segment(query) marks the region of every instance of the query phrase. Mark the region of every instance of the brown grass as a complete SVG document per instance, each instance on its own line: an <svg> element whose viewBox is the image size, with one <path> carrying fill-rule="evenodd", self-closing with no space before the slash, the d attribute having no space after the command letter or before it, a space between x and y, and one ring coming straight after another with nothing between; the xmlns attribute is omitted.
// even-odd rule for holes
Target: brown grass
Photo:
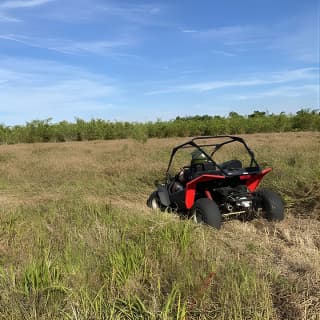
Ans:
<svg viewBox="0 0 320 320"><path fill-rule="evenodd" d="M259 161L275 168L263 184L280 192L287 202L286 219L280 223L270 223L259 219L246 223L235 220L227 221L219 232L178 219L176 215L151 213L144 203L153 189L153 180L163 178L171 148L187 139L150 139L144 144L131 140L111 141L73 142L57 144L37 144L1 145L0 151L0 318L44 319L49 318L108 318L90 305L93 293L104 311L104 300L114 307L119 318L130 319L129 299L136 309L143 308L135 297L139 297L149 313L160 319L320 319L320 216L319 207L320 167L319 163L320 145L320 133L258 134L243 136L255 152ZM30 262L47 264L43 257L49 249L50 268L57 267L62 276L45 280L52 286L65 286L68 293L56 292L44 303L41 284L32 291L21 294L23 279L32 268ZM119 269L123 262L121 257L131 251L132 265ZM106 280L106 270L110 267L116 278ZM144 252L143 264L133 262L142 260L140 249ZM101 283L107 283L110 289L101 289ZM127 301L118 302L120 296ZM146 315L143 310L134 312Z"/></svg>

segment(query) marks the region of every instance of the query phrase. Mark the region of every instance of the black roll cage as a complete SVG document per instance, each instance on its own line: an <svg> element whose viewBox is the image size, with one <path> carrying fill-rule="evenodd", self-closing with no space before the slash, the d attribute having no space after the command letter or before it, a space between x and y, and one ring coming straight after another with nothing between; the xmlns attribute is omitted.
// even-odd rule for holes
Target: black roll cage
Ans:
<svg viewBox="0 0 320 320"><path fill-rule="evenodd" d="M171 154L166 174L167 179L170 175L169 176L169 172L174 156L179 149L185 148L189 148L193 147L196 148L205 155L207 159L215 165L223 174L227 176L227 172L218 164L212 159L212 157L216 151L217 151L223 146L230 143L237 142L242 143L249 154L251 159L250 164L251 168L254 164L257 168L259 166L255 158L254 152L250 149L244 140L240 137L228 135L221 135L217 136L201 136L195 137L189 141L186 142L173 148ZM230 139L221 143L213 144L215 143L209 144L201 144L194 142L197 141L212 139L217 139L221 138L228 138ZM210 146L214 147L210 155L201 148L203 147L210 147Z"/></svg>

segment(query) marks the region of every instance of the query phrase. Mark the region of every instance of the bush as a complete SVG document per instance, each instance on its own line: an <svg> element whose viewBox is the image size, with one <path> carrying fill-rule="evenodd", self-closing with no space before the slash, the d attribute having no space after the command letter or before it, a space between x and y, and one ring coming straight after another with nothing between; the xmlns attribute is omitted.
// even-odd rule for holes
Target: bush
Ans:
<svg viewBox="0 0 320 320"><path fill-rule="evenodd" d="M136 122L132 123L128 122L111 122L107 120L97 119L93 119L87 121L77 118L75 123L64 121L54 124L51 123L51 118L43 120L35 120L27 123L23 126L11 126L0 125L0 143L7 143L60 142L69 141L123 139L130 137L139 141L145 142L148 138L185 137L189 136L210 135L238 134L249 133L299 131L320 131L320 114L318 110L302 109L294 115L282 113L278 115L257 111L247 116L240 115L235 112L230 112L227 117L203 115L190 116L186 117L177 117L173 120L141 123Z"/></svg>

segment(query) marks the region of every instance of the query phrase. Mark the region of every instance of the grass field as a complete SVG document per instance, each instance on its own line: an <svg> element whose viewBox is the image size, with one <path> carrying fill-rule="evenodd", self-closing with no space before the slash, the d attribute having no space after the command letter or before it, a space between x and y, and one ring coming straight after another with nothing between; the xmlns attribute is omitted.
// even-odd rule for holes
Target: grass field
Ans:
<svg viewBox="0 0 320 320"><path fill-rule="evenodd" d="M278 224L259 220L244 222L236 220L226 221L220 231L180 219L175 215L150 211L144 203L154 188L154 180L163 178L171 148L187 139L150 139L145 143L128 140L6 145L0 147L0 319L222 319L226 320L271 319L320 319L320 133L257 134L244 136L255 152L259 163L275 168L262 183L280 193L286 201L286 219Z"/></svg>

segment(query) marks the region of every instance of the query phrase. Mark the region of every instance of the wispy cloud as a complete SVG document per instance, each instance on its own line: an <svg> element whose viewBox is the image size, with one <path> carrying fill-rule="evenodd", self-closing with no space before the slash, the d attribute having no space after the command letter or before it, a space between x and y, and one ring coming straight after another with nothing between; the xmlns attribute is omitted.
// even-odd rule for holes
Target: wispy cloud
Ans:
<svg viewBox="0 0 320 320"><path fill-rule="evenodd" d="M262 85L266 85L284 83L296 81L307 80L316 80L318 75L319 69L315 68L300 68L302 69L287 70L289 71L273 72L256 77L248 76L247 80L229 81L224 81L202 82L197 83L178 86L177 89L184 91L197 91L201 92L205 91L209 91L221 88L234 87L246 87Z"/></svg>
<svg viewBox="0 0 320 320"><path fill-rule="evenodd" d="M125 4L120 2L116 4L109 3L101 6L97 6L100 12L111 17L115 17L119 19L123 20L131 25L144 26L163 26L167 27L172 25L172 23L165 20L164 18L164 14L169 7L162 4L157 4L153 3L149 4Z"/></svg>
<svg viewBox="0 0 320 320"><path fill-rule="evenodd" d="M53 117L57 120L73 120L75 116L80 116L91 111L93 116L98 111L104 110L110 107L112 98L121 92L113 80L105 76L99 76L87 70L60 63L50 61L26 59L16 59L1 57L0 66L0 113L4 112L9 114L1 119L10 125L11 119L16 118L15 123L20 119L25 119L29 120L42 118Z"/></svg>
<svg viewBox="0 0 320 320"><path fill-rule="evenodd" d="M151 5L113 5L109 3L109 4L102 6L101 9L103 9L106 14L113 15L129 20L134 21L141 21L139 17L144 16L155 16L161 13L161 9L159 6Z"/></svg>
<svg viewBox="0 0 320 320"><path fill-rule="evenodd" d="M42 48L42 46L40 46L35 43L29 38L21 36L18 36L10 34L5 34L1 35L0 33L0 40L4 40L8 41L17 42L17 43L32 47L38 47Z"/></svg>
<svg viewBox="0 0 320 320"><path fill-rule="evenodd" d="M204 41L214 41L229 46L239 45L246 44L252 44L259 43L266 40L265 38L269 36L265 29L261 26L241 25L236 26L222 26L220 27L201 30L187 29L183 30L184 33L189 33L193 37L197 38Z"/></svg>
<svg viewBox="0 0 320 320"><path fill-rule="evenodd" d="M316 85L297 85L295 86L282 86L275 88L247 94L247 93L242 94L238 95L229 95L228 97L232 99L241 100L247 100L263 98L268 97L297 97L302 96L308 94L315 94L319 92L319 87Z"/></svg>
<svg viewBox="0 0 320 320"><path fill-rule="evenodd" d="M1 5L0 3L0 8L4 9L8 9L27 8L34 7L42 5L55 1L55 0L16 0L11 1L4 1Z"/></svg>
<svg viewBox="0 0 320 320"><path fill-rule="evenodd" d="M188 34L194 39L205 42L219 45L223 48L232 48L239 51L262 50L269 52L274 51L287 56L297 61L311 63L320 63L320 30L319 10L302 14L298 17L292 18L288 18L278 23L266 26L265 24L232 25L222 26L214 28L204 29L182 29L182 32Z"/></svg>
<svg viewBox="0 0 320 320"><path fill-rule="evenodd" d="M18 80L21 85L27 82L27 76L34 81L31 83L45 84L59 80L82 79L89 79L92 81L103 83L108 82L109 84L113 80L105 75L102 76L96 73L93 73L84 67L80 67L51 60L34 59L26 58L13 58L6 56L0 56L0 78L10 80ZM4 77L8 75L8 78Z"/></svg>
<svg viewBox="0 0 320 320"><path fill-rule="evenodd" d="M64 39L40 39L31 37L21 36L9 34L0 35L0 39L15 42L20 44L26 46L45 49L65 54L89 54L108 55L112 54L114 50L120 48L127 47L134 44L136 40L127 38L113 40L84 41L72 41Z"/></svg>
<svg viewBox="0 0 320 320"><path fill-rule="evenodd" d="M211 39L220 39L245 37L246 38L250 36L251 38L252 34L256 34L256 30L255 33L253 28L249 26L225 26L223 27L213 28L205 30L201 30L197 32L198 36L202 38Z"/></svg>
<svg viewBox="0 0 320 320"><path fill-rule="evenodd" d="M32 8L44 5L57 0L13 0L11 1L5 1L1 3L0 4L0 23L5 24L12 23L21 22L23 21L12 12L17 10L15 9Z"/></svg>
<svg viewBox="0 0 320 320"><path fill-rule="evenodd" d="M131 19L134 16L143 14L147 15L151 15L151 16L160 14L163 9L159 5L151 4L121 4L123 5L117 4L113 4L109 3L101 7L103 9L108 13L120 16Z"/></svg>
<svg viewBox="0 0 320 320"><path fill-rule="evenodd" d="M10 23L21 22L21 20L19 19L8 15L0 12L0 23Z"/></svg>
<svg viewBox="0 0 320 320"><path fill-rule="evenodd" d="M228 57L233 57L237 55L234 53L222 50L212 50L210 51L214 54L225 56Z"/></svg>
<svg viewBox="0 0 320 320"><path fill-rule="evenodd" d="M291 70L276 72L270 72L266 74L262 74L257 76L249 75L245 79L233 80L223 80L217 81L199 82L188 84L183 84L174 86L170 88L167 88L151 91L146 94L150 95L179 92L201 92L212 91L218 89L233 87L247 87L263 85L270 85L275 84L288 83L296 81L302 81L311 80L316 81L318 76L319 68L301 68Z"/></svg>
<svg viewBox="0 0 320 320"><path fill-rule="evenodd" d="M106 23L111 22L113 23L113 27L117 27L120 22L123 28L128 25L133 26L150 26L167 25L168 23L162 20L168 7L162 4L149 3L138 1L108 1L88 0L84 1L72 0L68 0L63 3L63 9L59 6L50 12L46 12L45 15L52 20L59 20L68 23L75 23L81 21L98 21Z"/></svg>
<svg viewBox="0 0 320 320"><path fill-rule="evenodd" d="M194 29L182 29L182 32L185 33L197 33L198 31Z"/></svg>
<svg viewBox="0 0 320 320"><path fill-rule="evenodd" d="M69 42L53 45L53 49L60 51L64 53L75 54L81 54L86 53L97 54L101 55L110 54L114 50L122 47L126 47L130 45L134 42L132 39L120 39L118 40L109 41L105 40L97 41Z"/></svg>

